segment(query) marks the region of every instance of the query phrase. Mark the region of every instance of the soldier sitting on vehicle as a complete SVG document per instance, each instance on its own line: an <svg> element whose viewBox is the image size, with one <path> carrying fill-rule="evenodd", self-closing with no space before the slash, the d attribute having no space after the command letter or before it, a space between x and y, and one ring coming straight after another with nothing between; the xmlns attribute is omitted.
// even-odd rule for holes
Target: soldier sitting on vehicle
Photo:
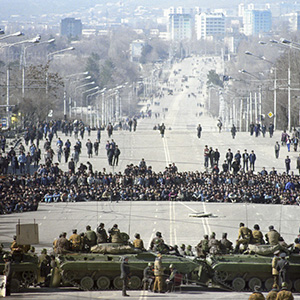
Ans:
<svg viewBox="0 0 300 300"><path fill-rule="evenodd" d="M86 250L89 252L91 248L97 244L97 237L96 233L92 230L90 225L87 225L86 227L86 231L84 235L84 241L86 246Z"/></svg>
<svg viewBox="0 0 300 300"><path fill-rule="evenodd" d="M275 230L273 225L272 225L270 226L269 227L269 232L265 234L265 236L267 244L274 245L275 245L279 244L279 240L280 234Z"/></svg>
<svg viewBox="0 0 300 300"><path fill-rule="evenodd" d="M164 244L164 240L163 240L161 232L157 231L159 232L156 232L156 237L153 238L150 244L150 250L154 251L158 251L157 248L159 245Z"/></svg>
<svg viewBox="0 0 300 300"><path fill-rule="evenodd" d="M97 229L97 242L98 244L103 243L107 243L108 241L108 237L105 229L104 228L104 223L100 223Z"/></svg>
<svg viewBox="0 0 300 300"><path fill-rule="evenodd" d="M243 245L245 249L246 249L251 240L252 236L252 233L250 229L246 227L245 227L244 223L240 223L240 226L238 235L238 239L236 240L236 244L235 251L237 254L240 250L240 245Z"/></svg>
<svg viewBox="0 0 300 300"><path fill-rule="evenodd" d="M197 252L197 256L200 257L201 257L205 258L209 251L209 248L208 243L209 245L208 235L204 235L204 239L200 241L196 247L195 247Z"/></svg>
<svg viewBox="0 0 300 300"><path fill-rule="evenodd" d="M263 239L263 235L258 224L255 224L254 226L254 230L252 232L251 244L263 244L265 243Z"/></svg>
<svg viewBox="0 0 300 300"><path fill-rule="evenodd" d="M135 241L134 239L133 244L134 248L139 249L143 251L145 251L144 244L143 245L143 241L140 237L140 235L141 234L137 233L135 235Z"/></svg>
<svg viewBox="0 0 300 300"><path fill-rule="evenodd" d="M215 237L215 233L212 233L210 237L208 245L209 249L209 253L212 254L220 254L221 252L220 247L220 243Z"/></svg>
<svg viewBox="0 0 300 300"><path fill-rule="evenodd" d="M121 236L120 229L119 231L118 226L117 224L113 224L115 225L107 232L110 234L109 239L110 242L113 243L123 243L123 240Z"/></svg>
<svg viewBox="0 0 300 300"><path fill-rule="evenodd" d="M69 239L70 243L70 248L72 251L79 252L81 247L81 239L80 235L77 234L77 229L75 229L72 231L73 233L70 237Z"/></svg>
<svg viewBox="0 0 300 300"><path fill-rule="evenodd" d="M220 242L220 247L222 254L226 254L230 253L233 249L233 243L227 239L227 233L223 233L222 238Z"/></svg>

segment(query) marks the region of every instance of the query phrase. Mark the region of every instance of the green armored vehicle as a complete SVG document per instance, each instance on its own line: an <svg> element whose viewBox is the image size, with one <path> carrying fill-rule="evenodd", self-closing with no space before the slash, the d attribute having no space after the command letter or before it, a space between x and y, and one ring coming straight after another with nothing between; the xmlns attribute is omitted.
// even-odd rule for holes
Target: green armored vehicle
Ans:
<svg viewBox="0 0 300 300"><path fill-rule="evenodd" d="M57 256L59 272L61 277L61 283L64 285L72 285L80 288L84 290L88 290L97 289L104 290L112 288L117 289L122 289L122 281L120 278L120 270L121 258L125 256L129 258L129 263L131 271L131 277L129 285L130 289L140 289L142 286L143 271L150 261L154 263L156 257L156 253L138 251L128 245L124 245L120 248L120 244L108 243L110 244L101 244L102 251L94 250L96 253L75 253ZM198 264L187 258L171 255L163 255L162 258L163 265L168 272L169 266L172 263L181 274L188 274L197 268ZM54 279L53 282L60 282Z"/></svg>
<svg viewBox="0 0 300 300"><path fill-rule="evenodd" d="M22 287L27 287L33 285L37 281L39 269L38 264L38 257L34 255L28 254L23 254L15 259L13 254L12 261L13 278L12 281L12 292L16 292ZM0 274L3 274L4 266L5 268L5 263L3 259L3 255L10 253L0 252Z"/></svg>
<svg viewBox="0 0 300 300"><path fill-rule="evenodd" d="M253 290L254 286L258 285L262 287L262 289L267 291L271 290L273 284L272 269L271 264L273 256L273 251L264 251L268 248L267 244L266 246L259 246L260 251L251 251L247 254L229 254L209 256L205 259L196 259L199 264L198 280L203 284L217 286L228 290L241 291ZM291 254L285 258L289 261L290 266L288 272L290 281L288 283L290 289L294 289L296 292L300 292L300 254Z"/></svg>

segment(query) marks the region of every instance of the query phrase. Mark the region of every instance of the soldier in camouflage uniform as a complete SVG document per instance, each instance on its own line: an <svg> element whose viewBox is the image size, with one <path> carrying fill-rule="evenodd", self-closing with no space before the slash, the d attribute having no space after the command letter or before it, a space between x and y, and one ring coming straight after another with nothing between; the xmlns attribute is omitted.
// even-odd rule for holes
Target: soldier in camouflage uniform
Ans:
<svg viewBox="0 0 300 300"><path fill-rule="evenodd" d="M292 294L292 292L288 291L287 288L288 286L286 282L283 282L282 285L281 291L278 292L276 300L294 300L294 298Z"/></svg>
<svg viewBox="0 0 300 300"><path fill-rule="evenodd" d="M220 242L220 247L222 254L226 254L231 253L229 252L233 250L232 244L233 246L233 243L227 239L227 233L223 233L222 236L222 238Z"/></svg>
<svg viewBox="0 0 300 300"><path fill-rule="evenodd" d="M261 292L258 290L260 290L260 286L255 286L254 289L253 293L252 293L248 299L249 300L265 300L265 298Z"/></svg>
<svg viewBox="0 0 300 300"><path fill-rule="evenodd" d="M238 235L238 239L236 240L236 244L235 251L237 254L240 250L240 246L241 244L245 246L243 247L247 247L250 242L252 237L252 233L250 229L246 227L245 227L244 223L240 223L240 226Z"/></svg>
<svg viewBox="0 0 300 300"><path fill-rule="evenodd" d="M209 253L212 254L220 254L221 252L220 247L220 243L215 237L215 233L211 233L213 234L210 237L209 244L208 242L209 249Z"/></svg>
<svg viewBox="0 0 300 300"><path fill-rule="evenodd" d="M203 257L205 258L209 251L209 247L208 245L209 241L208 239L208 235L204 235L204 239L200 241L196 247L195 247L197 252L197 256L199 257Z"/></svg>
<svg viewBox="0 0 300 300"><path fill-rule="evenodd" d="M278 285L276 284L275 283L272 287L272 289L268 294L266 298L266 300L276 300L278 292Z"/></svg>

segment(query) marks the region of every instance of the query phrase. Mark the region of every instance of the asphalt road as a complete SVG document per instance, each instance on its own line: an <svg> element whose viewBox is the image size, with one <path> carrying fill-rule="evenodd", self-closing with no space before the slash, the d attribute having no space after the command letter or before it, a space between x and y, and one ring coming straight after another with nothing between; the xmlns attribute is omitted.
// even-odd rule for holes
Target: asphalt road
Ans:
<svg viewBox="0 0 300 300"><path fill-rule="evenodd" d="M114 132L113 137L121 149L119 166L113 168L108 166L105 150L106 132L102 133L99 156L87 159L85 144L89 137L93 142L96 137L95 131L83 140L83 149L80 161L84 163L88 160L93 164L95 170L105 169L110 172L123 172L127 164L137 164L144 157L148 165L152 165L154 171L163 171L166 165L175 161L179 171L204 171L203 149L205 144L219 149L222 161L228 148L232 148L233 154L239 149L255 150L257 157L256 172L265 167L269 171L273 166L280 172L284 172L284 159L288 154L292 159L292 171L296 171L295 160L299 153L295 152L288 153L286 148L282 147L279 160L274 158L274 142L280 139L280 132L276 132L273 138L252 137L247 133L237 133L236 139L232 139L230 132L226 129L220 134L217 130L217 120L211 117L204 107L198 105L205 104L205 84L207 71L216 67L220 70L222 66L219 60L203 63L191 58L175 66L175 70L181 69L180 74L170 77L171 86L174 90L174 96L166 95L149 103L153 112L153 118L138 119L137 132L119 131ZM299 206L264 205L186 202L122 202L118 203L102 202L85 202L83 203L59 203L41 204L37 212L1 216L0 223L1 240L6 246L11 242L18 220L21 224L35 222L39 224L40 244L36 246L38 253L43 246L50 250L54 239L58 237L60 232L65 231L70 235L73 228L77 228L79 232L84 232L87 224L94 228L103 221L107 229L117 222L120 229L129 233L131 238L139 231L147 247L157 230L161 231L166 242L171 245L184 243L195 246L204 235L215 231L218 239L226 231L230 240L234 241L237 236L238 224L242 221L252 228L255 223L259 224L264 234L271 223L280 231L287 242L292 242L298 234L299 224ZM26 293L22 293L10 299L120 299L120 291L94 292L82 292L71 290L56 290L49 293L39 289L30 290ZM247 299L250 293L234 293L184 290L182 293L158 295L132 291L131 296L140 299L163 299L167 298L190 299L196 298L207 299ZM162 139L158 131L153 130L153 125L164 122L167 128L165 136ZM202 79L202 83L196 78L189 78L186 89L185 84L181 88L181 76L198 74ZM206 212L214 214L212 218L192 218L189 213ZM200 122L203 128L202 136L199 140L196 135L196 127ZM67 170L67 165L63 162L59 165L63 170ZM187 97L192 91L197 97ZM68 137L74 145L74 137ZM161 113L156 119L154 113ZM61 140L65 141L67 137L63 136ZM159 101L159 105L153 103ZM203 113L199 118L199 112ZM199 85L203 86L200 90Z"/></svg>

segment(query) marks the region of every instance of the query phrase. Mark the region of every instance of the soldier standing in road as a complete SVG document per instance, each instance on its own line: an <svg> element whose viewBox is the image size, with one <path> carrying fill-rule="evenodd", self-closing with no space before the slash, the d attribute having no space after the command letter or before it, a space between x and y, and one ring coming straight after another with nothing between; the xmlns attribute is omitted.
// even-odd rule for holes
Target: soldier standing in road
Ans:
<svg viewBox="0 0 300 300"><path fill-rule="evenodd" d="M281 291L278 292L276 300L294 300L294 298L292 294L292 292L288 291L288 286L286 282L283 282L282 285Z"/></svg>
<svg viewBox="0 0 300 300"><path fill-rule="evenodd" d="M9 255L8 254L4 254L3 257L3 259L5 263L4 270L3 272L6 277L6 291L5 296L10 296L11 294L11 286L13 271L12 272L12 267Z"/></svg>
<svg viewBox="0 0 300 300"><path fill-rule="evenodd" d="M126 291L127 290L127 286L130 278L130 268L128 262L128 257L123 257L121 265L121 273L120 278L122 279L123 283L122 292L122 296L126 296L129 297L129 296Z"/></svg>
<svg viewBox="0 0 300 300"><path fill-rule="evenodd" d="M154 265L154 273L155 279L153 289L153 290L156 294L158 292L163 293L163 281L164 269L162 265L162 255L159 253L158 252Z"/></svg>
<svg viewBox="0 0 300 300"><path fill-rule="evenodd" d="M286 259L286 253L284 252L280 254L280 259L277 263L277 270L279 273L279 283L282 284L285 282L288 282L288 275L289 263Z"/></svg>
<svg viewBox="0 0 300 300"><path fill-rule="evenodd" d="M197 128L197 136L200 140L201 136L202 128L200 124L199 124Z"/></svg>
<svg viewBox="0 0 300 300"><path fill-rule="evenodd" d="M258 290L260 290L260 286L254 286L254 289L253 293L249 296L248 300L265 300L265 298L261 292Z"/></svg>
<svg viewBox="0 0 300 300"><path fill-rule="evenodd" d="M279 273L277 269L277 264L280 259L280 250L276 250L274 253L274 257L272 259L272 274L274 281L274 285L278 285L279 281Z"/></svg>

